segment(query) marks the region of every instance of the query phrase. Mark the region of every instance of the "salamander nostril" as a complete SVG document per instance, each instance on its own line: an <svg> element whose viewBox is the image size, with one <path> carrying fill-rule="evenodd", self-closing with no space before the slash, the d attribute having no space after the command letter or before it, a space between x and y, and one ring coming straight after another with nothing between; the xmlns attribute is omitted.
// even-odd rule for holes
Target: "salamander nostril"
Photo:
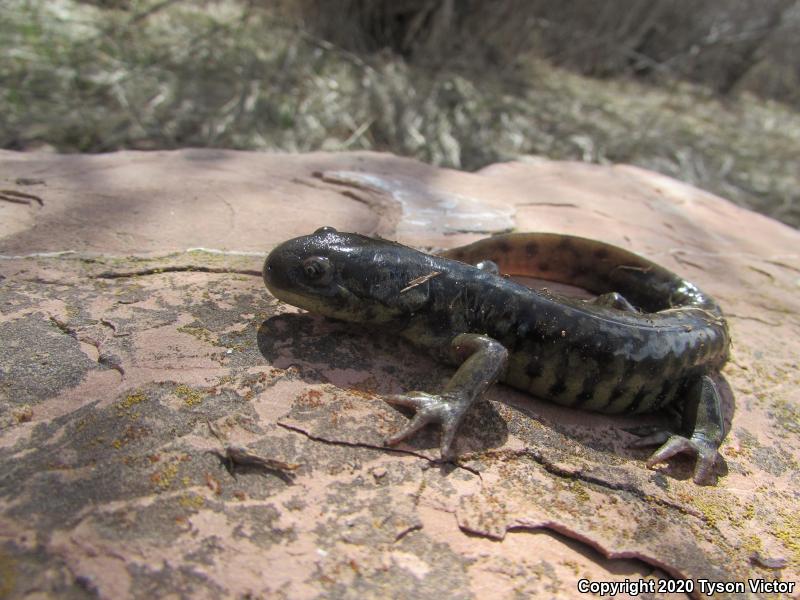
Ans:
<svg viewBox="0 0 800 600"><path fill-rule="evenodd" d="M277 266L278 259L273 251L266 258L262 272L264 281L268 288L270 288L275 284L276 276L279 276L280 272L279 264Z"/></svg>

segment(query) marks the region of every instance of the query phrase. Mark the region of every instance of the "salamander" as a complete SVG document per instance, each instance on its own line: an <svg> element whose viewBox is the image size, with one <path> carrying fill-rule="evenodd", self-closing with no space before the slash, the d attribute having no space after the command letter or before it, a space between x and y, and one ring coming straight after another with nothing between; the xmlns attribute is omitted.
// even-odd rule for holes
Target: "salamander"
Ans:
<svg viewBox="0 0 800 600"><path fill-rule="evenodd" d="M395 445L430 423L441 425L441 458L453 459L453 442L463 417L472 405L496 380L559 405L611 414L653 412L670 406L678 409L688 427L684 433L657 432L634 445L660 445L646 463L650 468L682 452L696 456L694 479L697 484L712 483L722 459L718 451L725 434L719 393L713 378L727 360L730 341L726 323L719 305L696 286L641 256L602 242L574 236L545 233L514 233L495 236L433 256L397 243L323 227L311 234L289 240L275 247L264 262L263 275L266 286L275 298L314 313L346 321L370 324L403 337L458 369L439 394L416 391L386 397L387 402L413 408L416 412L407 427L386 441ZM581 287L597 296L590 301L532 289L513 280L510 276L536 277Z"/></svg>

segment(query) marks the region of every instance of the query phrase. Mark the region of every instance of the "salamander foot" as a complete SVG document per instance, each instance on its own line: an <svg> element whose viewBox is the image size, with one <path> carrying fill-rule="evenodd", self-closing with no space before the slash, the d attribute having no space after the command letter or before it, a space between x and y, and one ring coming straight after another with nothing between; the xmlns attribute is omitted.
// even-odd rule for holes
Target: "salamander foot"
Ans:
<svg viewBox="0 0 800 600"><path fill-rule="evenodd" d="M696 456L696 462L693 479L697 485L714 484L717 466L723 460L718 451L715 443L711 441L694 437L690 439L679 435L672 435L663 445L650 456L646 463L648 468L652 468L657 464L663 462L680 453L690 453Z"/></svg>
<svg viewBox="0 0 800 600"><path fill-rule="evenodd" d="M500 377L508 362L508 351L497 341L487 336L477 334L466 333L455 336L450 345L450 350L453 361L461 364L440 395L416 391L404 394L390 396L386 398L389 403L414 408L417 412L405 429L385 441L391 446L409 437L427 424L434 423L441 424L443 432L440 445L442 459L447 460L453 458L452 443L465 414L475 401Z"/></svg>
<svg viewBox="0 0 800 600"><path fill-rule="evenodd" d="M689 401L684 410L685 429L692 432L690 437L674 434L667 437L660 432L638 441L635 446L662 444L645 463L650 468L680 453L690 453L697 457L693 479L696 484L714 484L718 466L724 465L724 458L717 452L725 435L718 390L710 377L703 375L691 383L687 390Z"/></svg>
<svg viewBox="0 0 800 600"><path fill-rule="evenodd" d="M467 410L472 403L471 399L457 394L436 395L418 391L414 391L407 394L392 395L385 398L390 404L414 408L417 412L406 428L386 440L386 445L393 445L408 438L428 424L434 423L442 425L442 434L440 446L442 460L453 459L452 444L460 424Z"/></svg>

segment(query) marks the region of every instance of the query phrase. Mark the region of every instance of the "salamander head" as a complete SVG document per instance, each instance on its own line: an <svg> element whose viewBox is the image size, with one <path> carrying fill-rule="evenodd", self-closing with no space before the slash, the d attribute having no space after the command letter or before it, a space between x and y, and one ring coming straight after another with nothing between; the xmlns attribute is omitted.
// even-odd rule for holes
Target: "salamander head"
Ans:
<svg viewBox="0 0 800 600"><path fill-rule="evenodd" d="M279 245L268 256L263 267L263 276L267 289L278 299L311 312L348 321L382 323L405 316L420 308L428 300L428 287L424 286L401 292L408 282L426 269L419 257L426 256L409 248L388 241L376 240L356 234L337 232L333 227L322 227L310 235L291 239Z"/></svg>

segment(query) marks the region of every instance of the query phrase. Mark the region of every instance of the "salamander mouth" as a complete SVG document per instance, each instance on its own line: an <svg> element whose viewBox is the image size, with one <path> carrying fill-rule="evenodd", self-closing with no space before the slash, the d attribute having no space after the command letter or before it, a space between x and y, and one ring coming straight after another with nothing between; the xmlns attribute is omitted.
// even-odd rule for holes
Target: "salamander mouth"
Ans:
<svg viewBox="0 0 800 600"><path fill-rule="evenodd" d="M289 291L293 286L290 275L291 267L291 262L298 262L288 259L280 246L269 254L264 264L262 273L265 284L267 288L274 296L279 297L285 291Z"/></svg>

